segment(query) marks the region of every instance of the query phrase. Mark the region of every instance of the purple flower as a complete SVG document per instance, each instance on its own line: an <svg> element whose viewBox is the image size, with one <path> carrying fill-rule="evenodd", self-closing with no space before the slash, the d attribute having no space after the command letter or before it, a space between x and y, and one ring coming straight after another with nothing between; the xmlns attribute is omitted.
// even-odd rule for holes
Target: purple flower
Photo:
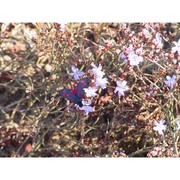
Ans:
<svg viewBox="0 0 180 180"><path fill-rule="evenodd" d="M168 126L164 125L165 121L166 120L161 119L159 123L156 121L155 121L154 125L156 125L152 128L156 131L158 131L159 134L162 135L163 135L163 130L166 130L166 127Z"/></svg>
<svg viewBox="0 0 180 180"><path fill-rule="evenodd" d="M76 66L71 66L71 68L73 72L74 73L70 73L69 72L70 76L74 76L75 81L76 80L79 80L79 76L80 77L84 75L84 72L79 71L78 68L74 67Z"/></svg>
<svg viewBox="0 0 180 180"><path fill-rule="evenodd" d="M71 106L67 106L67 110L70 110L71 108Z"/></svg>
<svg viewBox="0 0 180 180"><path fill-rule="evenodd" d="M92 101L87 102L83 101L82 104L83 102L83 107L79 108L80 110L84 110L86 115L87 115L91 112L93 112L93 108L90 106L91 102Z"/></svg>
<svg viewBox="0 0 180 180"><path fill-rule="evenodd" d="M172 42L176 45L172 48L172 53L175 53L177 51L180 56L180 40L179 38L178 43L176 42Z"/></svg>
<svg viewBox="0 0 180 180"><path fill-rule="evenodd" d="M124 52L122 52L121 56L120 54L120 59L126 59L126 55L125 57Z"/></svg>
<svg viewBox="0 0 180 180"><path fill-rule="evenodd" d="M173 74L172 79L170 76L166 76L166 79L168 79L164 81L166 85L170 87L172 90L173 87L176 83L176 76L174 75Z"/></svg>
<svg viewBox="0 0 180 180"><path fill-rule="evenodd" d="M115 94L117 91L119 96L124 96L124 92L128 90L128 89L127 85L126 87L127 81L121 81L123 82L118 81L116 82L117 86L116 89L114 91Z"/></svg>
<svg viewBox="0 0 180 180"><path fill-rule="evenodd" d="M95 87L87 87L89 88L84 88L84 92L85 91L87 97L95 97L97 95L96 90L97 92L97 88Z"/></svg>

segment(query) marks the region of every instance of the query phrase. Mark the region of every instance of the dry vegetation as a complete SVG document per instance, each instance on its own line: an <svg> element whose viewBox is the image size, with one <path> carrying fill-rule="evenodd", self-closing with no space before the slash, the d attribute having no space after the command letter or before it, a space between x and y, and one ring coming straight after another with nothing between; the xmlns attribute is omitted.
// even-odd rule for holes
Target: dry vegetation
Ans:
<svg viewBox="0 0 180 180"><path fill-rule="evenodd" d="M180 93L179 82L180 58L178 52L171 53L174 41L177 42L180 38L180 24L176 23L172 23L165 24L161 23L149 24L151 28L150 33L152 37L148 39L140 33L145 29L146 24L140 23L124 24L126 23L67 23L64 29L63 24L53 23L10 23L0 25L0 117L0 157L151 157L154 149L158 147L159 149L155 157L178 157L180 148L179 137L179 130L176 129L176 123L180 119L179 115L180 111ZM82 70L91 81L91 77L88 72L91 67L92 61L97 67L100 63L105 76L108 80L107 88L98 90L98 96L91 98L94 111L87 116L81 111L77 110L73 104L68 110L69 101L59 95L59 91L65 86L72 86L75 82L73 78L69 76L72 65ZM143 45L143 61L137 66L131 66L120 57L127 47L128 48L131 43L136 49ZM125 95L120 97L114 91L117 80L126 80L129 88ZM167 126L163 136L159 135L158 132L153 130L155 120L158 121L163 118ZM175 74L177 83L172 90L163 83L167 75L171 76ZM163 46L159 48L152 44L157 32L161 34Z"/></svg>

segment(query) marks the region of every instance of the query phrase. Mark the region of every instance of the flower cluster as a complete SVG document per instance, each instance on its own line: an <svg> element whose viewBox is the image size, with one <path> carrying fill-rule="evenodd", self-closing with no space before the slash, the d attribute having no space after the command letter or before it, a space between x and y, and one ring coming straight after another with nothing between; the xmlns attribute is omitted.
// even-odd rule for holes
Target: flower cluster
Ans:
<svg viewBox="0 0 180 180"><path fill-rule="evenodd" d="M103 89L105 89L107 85L108 81L107 82L107 78L103 78L104 74L105 74L102 70L102 66L99 64L98 68L97 66L95 66L92 62L91 66L93 67L90 71L89 69L89 73L95 78L91 81L94 83L94 86L86 88L84 88L84 90L86 94L87 97L94 97L98 94L96 93L99 87Z"/></svg>
<svg viewBox="0 0 180 180"><path fill-rule="evenodd" d="M89 70L89 73L94 76L95 89L96 88L97 90L100 86L102 89L105 89L107 85L108 81L107 82L107 78L103 78L104 74L105 74L102 70L102 66L100 63L98 67L95 66L93 62L91 65L93 68L94 69Z"/></svg>
<svg viewBox="0 0 180 180"><path fill-rule="evenodd" d="M83 89L85 93L87 98L91 98L97 96L98 87L99 88L105 89L107 87L108 79L103 77L105 73L102 70L102 66L100 63L97 68L92 62L91 66L93 67L89 72L94 78L92 81L94 85L87 88L83 88ZM128 90L127 83L125 80L123 81L117 81L117 86L114 91L114 93L118 93L119 96L124 96L124 92ZM76 105L77 108L81 110L84 110L86 115L88 115L88 113L93 111L93 108L90 106L91 102L92 101L88 101L82 100L83 107L78 107L80 106ZM81 76L83 76L85 73L81 71L79 71L79 69L73 66L71 68L73 72L71 73L69 73L69 75L74 77L75 80L79 80Z"/></svg>
<svg viewBox="0 0 180 180"><path fill-rule="evenodd" d="M98 87L99 88L105 89L108 83L107 78L105 78L103 77L105 73L102 70L102 66L99 64L98 68L97 66L95 66L92 62L91 66L94 67L90 70L89 71L90 74L93 75L94 79L92 81L94 85L87 88L83 88L84 91L86 95L86 97L95 97L97 94ZM92 101L86 101L82 100L83 107L79 107L77 104L76 106L78 109L83 110L84 110L86 115L88 115L88 113L93 111L93 108L90 106L91 102ZM79 69L74 66L71 67L72 72L68 74L73 77L74 77L75 80L79 80L81 76L83 76L85 73L81 71L79 71Z"/></svg>
<svg viewBox="0 0 180 180"><path fill-rule="evenodd" d="M93 97L97 96L97 92L98 88L100 88L105 89L107 85L108 81L106 80L108 79L103 77L105 73L102 71L102 67L100 63L98 67L94 65L94 63L91 64L91 65L93 68L88 72L95 78L92 81L94 85L95 86L91 86L87 88L84 88L85 94L86 92L86 97ZM89 106L91 103L91 101L85 103L83 104L84 106L80 109L83 110L86 112L86 115L90 112L94 111L93 110L91 106Z"/></svg>
<svg viewBox="0 0 180 180"><path fill-rule="evenodd" d="M162 155L163 153L163 151L165 151L164 147L160 146L158 147L153 147L149 153L148 152L147 157L158 157Z"/></svg>
<svg viewBox="0 0 180 180"><path fill-rule="evenodd" d="M156 146L154 147L148 152L147 157L151 157L149 158L154 157L177 157L177 154L175 154L174 147L169 146L168 148L163 146Z"/></svg>
<svg viewBox="0 0 180 180"><path fill-rule="evenodd" d="M77 109L83 110L87 116L88 114L90 114L88 113L93 111L93 108L90 106L91 102L92 101L85 101L82 97L82 105L84 106L80 107L80 106L76 104ZM85 73L81 71L79 71L79 69L74 66L72 66L71 69L73 72L71 73L69 73L69 75L74 77L75 80L79 80L81 76L83 76ZM87 89L86 91L84 90L88 88L86 88L83 89L86 93ZM87 92L86 95L88 97L87 95L89 95ZM93 91L89 92L92 93L92 92Z"/></svg>

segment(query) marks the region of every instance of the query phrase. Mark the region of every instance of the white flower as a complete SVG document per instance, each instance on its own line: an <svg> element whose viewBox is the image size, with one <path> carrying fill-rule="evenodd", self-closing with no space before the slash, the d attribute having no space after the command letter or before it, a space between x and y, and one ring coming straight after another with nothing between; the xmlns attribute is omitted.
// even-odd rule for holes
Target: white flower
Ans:
<svg viewBox="0 0 180 180"><path fill-rule="evenodd" d="M126 87L127 81L121 81L123 82L118 81L116 82L117 86L116 89L114 91L115 94L117 91L119 96L124 96L124 92L128 90L128 89L127 85Z"/></svg>
<svg viewBox="0 0 180 180"><path fill-rule="evenodd" d="M166 127L168 126L164 125L165 121L166 120L161 119L159 123L156 121L155 121L154 125L156 125L152 128L156 131L158 131L159 134L162 135L163 135L163 130L166 130Z"/></svg>
<svg viewBox="0 0 180 180"><path fill-rule="evenodd" d="M84 88L84 90L86 94L87 97L95 97L97 95L96 90L97 92L97 88L93 87L87 87L89 88Z"/></svg>
<svg viewBox="0 0 180 180"><path fill-rule="evenodd" d="M141 61L142 63L143 59L142 57L137 55L138 54L133 53L135 52L133 51L128 54L128 58L130 62L131 67L132 66L137 66Z"/></svg>
<svg viewBox="0 0 180 180"><path fill-rule="evenodd" d="M100 63L98 67L93 64L95 63L91 63L91 67L92 65L93 69L88 71L92 74L90 75L94 75L96 79L98 77L103 77L104 73L105 74L102 70L101 72L102 68L101 64Z"/></svg>
<svg viewBox="0 0 180 180"><path fill-rule="evenodd" d="M173 74L172 79L170 76L166 76L166 79L168 79L164 81L166 85L170 87L172 90L173 87L176 83L176 76L174 75Z"/></svg>
<svg viewBox="0 0 180 180"><path fill-rule="evenodd" d="M179 38L178 43L177 42L173 42L175 45L176 46L172 48L172 53L175 53L177 51L180 56L180 40Z"/></svg>
<svg viewBox="0 0 180 180"><path fill-rule="evenodd" d="M91 101L88 102L82 101L83 107L79 108L80 110L84 110L86 115L90 114L89 113L89 112L93 112L93 108L91 106L90 107Z"/></svg>
<svg viewBox="0 0 180 180"><path fill-rule="evenodd" d="M107 78L105 78L97 77L95 81L95 83L96 87L100 87L99 86L103 89L105 89L107 85L108 81L107 82Z"/></svg>
<svg viewBox="0 0 180 180"><path fill-rule="evenodd" d="M79 71L78 68L77 68L74 66L71 67L71 68L73 72L74 73L70 73L69 72L70 76L74 76L75 81L76 80L79 80L79 76L80 77L84 75L84 72Z"/></svg>

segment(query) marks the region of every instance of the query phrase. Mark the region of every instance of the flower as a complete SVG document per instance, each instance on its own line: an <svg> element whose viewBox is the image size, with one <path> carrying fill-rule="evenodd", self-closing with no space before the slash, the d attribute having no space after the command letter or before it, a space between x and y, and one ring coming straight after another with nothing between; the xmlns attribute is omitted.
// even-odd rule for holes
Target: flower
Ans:
<svg viewBox="0 0 180 180"><path fill-rule="evenodd" d="M180 119L177 119L176 122L176 129L179 130L180 130Z"/></svg>
<svg viewBox="0 0 180 180"><path fill-rule="evenodd" d="M94 80L93 78L92 82L95 83L95 86L96 90L99 86L103 89L106 88L107 85L106 84L108 83L107 78L103 78L104 74L106 74L102 71L102 67L99 63L99 66L97 67L93 64L95 63L91 63L91 66L94 68L91 70L89 70L90 74L93 74L94 76Z"/></svg>
<svg viewBox="0 0 180 180"><path fill-rule="evenodd" d="M71 108L71 106L67 106L67 110L70 110Z"/></svg>
<svg viewBox="0 0 180 180"><path fill-rule="evenodd" d="M166 79L168 79L164 81L166 85L170 87L172 90L173 87L176 83L176 76L174 75L173 74L172 79L170 76L166 76Z"/></svg>
<svg viewBox="0 0 180 180"><path fill-rule="evenodd" d="M156 33L155 38L157 38L153 41L158 45L158 47L162 48L163 44L162 41L162 36L161 38L160 33Z"/></svg>
<svg viewBox="0 0 180 180"><path fill-rule="evenodd" d="M84 72L79 71L78 68L74 67L76 66L71 66L71 68L73 72L74 73L70 73L69 72L70 76L74 76L75 81L76 80L79 80L79 76L80 77L84 75Z"/></svg>
<svg viewBox="0 0 180 180"><path fill-rule="evenodd" d="M163 135L163 130L166 130L166 127L168 126L164 125L165 121L166 120L161 119L159 123L158 123L156 120L154 124L156 125L152 128L156 131L159 131L157 132L161 135Z"/></svg>
<svg viewBox="0 0 180 180"><path fill-rule="evenodd" d="M128 89L127 85L126 87L127 81L121 81L123 82L118 81L116 82L117 86L116 89L114 91L115 94L117 91L119 96L124 96L124 92L128 90Z"/></svg>
<svg viewBox="0 0 180 180"><path fill-rule="evenodd" d="M172 42L176 45L172 48L172 53L175 53L177 51L180 56L180 40L179 38L178 43L176 42Z"/></svg>
<svg viewBox="0 0 180 180"><path fill-rule="evenodd" d="M96 78L99 77L103 77L104 73L105 74L102 70L101 72L102 67L100 63L98 67L93 64L95 63L91 63L91 66L94 68L91 70L89 70L90 74L93 74Z"/></svg>
<svg viewBox="0 0 180 180"><path fill-rule="evenodd" d="M123 51L120 56L120 59L126 59L126 57Z"/></svg>
<svg viewBox="0 0 180 180"><path fill-rule="evenodd" d="M90 114L89 113L89 112L93 112L93 108L90 106L91 102L92 101L85 102L87 101L82 101L83 107L79 108L80 110L84 110L86 115Z"/></svg>
<svg viewBox="0 0 180 180"><path fill-rule="evenodd" d="M138 54L133 53L135 52L133 51L128 54L128 58L130 62L131 67L132 66L137 66L141 61L142 63L143 59L142 57L137 55Z"/></svg>
<svg viewBox="0 0 180 180"><path fill-rule="evenodd" d="M86 94L87 97L94 97L98 94L96 93L97 89L94 87L87 87L89 88L84 88L84 90Z"/></svg>
<svg viewBox="0 0 180 180"><path fill-rule="evenodd" d="M103 89L107 88L106 87L107 82L108 84L107 78L105 78L97 77L95 81L95 83L96 87L100 87L99 86Z"/></svg>

